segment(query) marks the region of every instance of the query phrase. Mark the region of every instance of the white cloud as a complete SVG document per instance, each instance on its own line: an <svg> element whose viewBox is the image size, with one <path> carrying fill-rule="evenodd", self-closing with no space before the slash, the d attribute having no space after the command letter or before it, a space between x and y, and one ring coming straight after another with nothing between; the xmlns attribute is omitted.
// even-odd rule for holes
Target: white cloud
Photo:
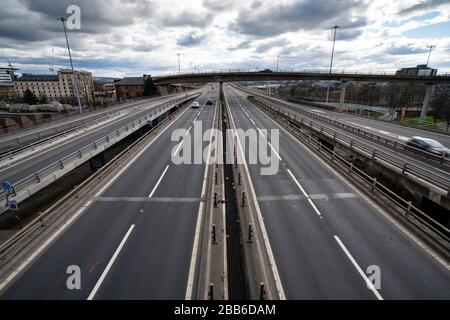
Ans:
<svg viewBox="0 0 450 320"><path fill-rule="evenodd" d="M154 74L178 70L177 53L181 53L181 65L183 69L196 68L200 69L245 68L275 68L276 56L281 53L280 68L328 68L331 49L332 25L338 24L343 27L338 30L334 68L347 69L369 69L384 70L426 62L426 45L439 44L432 57L432 65L443 71L450 71L448 63L450 37L437 34L429 39L413 39L405 36L405 32L422 27L450 21L450 5L448 1L432 0L407 0L403 1L381 0L326 0L326 6L322 0L283 0L276 2L271 1L207 0L175 1L153 0L102 0L98 1L78 0L3 0L0 16L0 64L6 64L6 57L23 72L46 72L50 65L54 48L56 65L67 66L68 60L62 28L56 17L64 14L66 4L79 4L82 9L82 29L77 32L71 31L69 35L76 67L88 69L99 75L127 76L147 73ZM436 12L432 17L422 16L431 12Z"/></svg>

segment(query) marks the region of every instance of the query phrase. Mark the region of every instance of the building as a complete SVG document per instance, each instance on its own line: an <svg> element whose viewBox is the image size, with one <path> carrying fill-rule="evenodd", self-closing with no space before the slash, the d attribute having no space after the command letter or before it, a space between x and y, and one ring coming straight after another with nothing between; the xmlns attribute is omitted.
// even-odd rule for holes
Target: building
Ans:
<svg viewBox="0 0 450 320"><path fill-rule="evenodd" d="M0 67L0 100L7 101L11 101L15 100L16 96L13 80L14 82L15 78L14 72L19 70L11 67Z"/></svg>
<svg viewBox="0 0 450 320"><path fill-rule="evenodd" d="M103 105L106 103L111 102L116 100L116 95L115 84L112 82L108 82L102 81L96 80L98 81L94 81L94 94L97 104Z"/></svg>
<svg viewBox="0 0 450 320"><path fill-rule="evenodd" d="M12 67L0 67L0 83L12 83L15 79L15 77L14 72L18 70Z"/></svg>
<svg viewBox="0 0 450 320"><path fill-rule="evenodd" d="M401 76L436 76L437 74L437 69L434 69L430 68L426 65L417 65L416 67L402 68L401 69L396 71L396 75Z"/></svg>
<svg viewBox="0 0 450 320"><path fill-rule="evenodd" d="M116 93L116 97L117 101L121 101L141 97L144 95L144 79L145 75L142 77L126 77L120 80L116 80L114 83Z"/></svg>
<svg viewBox="0 0 450 320"><path fill-rule="evenodd" d="M58 101L62 103L67 103L76 104L76 95L73 89L73 80L72 71L69 69L62 69L58 71L57 75L42 75L24 74L14 82L14 86L17 97L22 97L27 89L28 89L38 97L43 97L43 96L52 101ZM94 85L92 75L92 73L84 71L79 71L75 70L75 75L77 79L77 83L79 90L80 97L82 105L91 105L94 101Z"/></svg>

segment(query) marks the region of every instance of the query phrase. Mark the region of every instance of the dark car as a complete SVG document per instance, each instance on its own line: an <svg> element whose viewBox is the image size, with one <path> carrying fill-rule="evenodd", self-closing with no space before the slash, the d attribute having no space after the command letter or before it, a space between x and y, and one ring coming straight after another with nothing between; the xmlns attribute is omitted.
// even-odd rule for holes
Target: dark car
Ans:
<svg viewBox="0 0 450 320"><path fill-rule="evenodd" d="M269 69L265 69L258 72L262 73L272 73L273 71Z"/></svg>
<svg viewBox="0 0 450 320"><path fill-rule="evenodd" d="M438 156L442 156L449 157L450 155L450 150L437 141L436 141L432 139L420 137L412 137L408 142L407 140L407 145L418 149L423 150Z"/></svg>
<svg viewBox="0 0 450 320"><path fill-rule="evenodd" d="M206 105L213 105L213 101L209 99L208 101L207 99Z"/></svg>

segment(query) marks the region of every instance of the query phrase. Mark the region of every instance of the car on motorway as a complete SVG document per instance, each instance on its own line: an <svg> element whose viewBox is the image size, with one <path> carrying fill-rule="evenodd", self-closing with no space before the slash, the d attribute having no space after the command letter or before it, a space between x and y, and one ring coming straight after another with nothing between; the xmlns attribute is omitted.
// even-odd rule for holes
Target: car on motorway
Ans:
<svg viewBox="0 0 450 320"><path fill-rule="evenodd" d="M206 105L213 105L213 101L210 99L208 99L206 103Z"/></svg>
<svg viewBox="0 0 450 320"><path fill-rule="evenodd" d="M440 156L449 157L450 155L450 149L447 148L439 142L435 140L432 139L415 136L406 142L407 145L418 149L426 151L435 155Z"/></svg>
<svg viewBox="0 0 450 320"><path fill-rule="evenodd" d="M191 106L193 108L199 108L200 106L199 102L195 101L194 101Z"/></svg>
<svg viewBox="0 0 450 320"><path fill-rule="evenodd" d="M258 72L262 73L270 73L274 72L270 69L265 69Z"/></svg>

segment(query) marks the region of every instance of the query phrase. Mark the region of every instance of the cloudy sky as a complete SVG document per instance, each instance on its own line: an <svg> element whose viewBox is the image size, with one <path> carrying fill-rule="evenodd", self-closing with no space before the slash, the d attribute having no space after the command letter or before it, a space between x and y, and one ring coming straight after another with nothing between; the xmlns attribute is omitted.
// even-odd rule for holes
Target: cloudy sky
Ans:
<svg viewBox="0 0 450 320"><path fill-rule="evenodd" d="M66 10L69 5L78 5L81 9L81 29L69 31L69 35L75 68L92 71L96 76L131 76L146 73L154 75L178 71L177 53L180 53L181 69L186 70L254 68L275 68L278 54L280 69L326 69L329 65L333 32L330 28L336 24L341 26L337 34L334 68L350 70L395 70L396 68L426 63L429 45L437 45L432 53L430 65L442 71L450 72L450 0L252 0L58 0L0 0L0 66L6 66L9 59L20 72L48 73L53 61L57 68L70 66L61 22L56 17L67 16Z"/></svg>

